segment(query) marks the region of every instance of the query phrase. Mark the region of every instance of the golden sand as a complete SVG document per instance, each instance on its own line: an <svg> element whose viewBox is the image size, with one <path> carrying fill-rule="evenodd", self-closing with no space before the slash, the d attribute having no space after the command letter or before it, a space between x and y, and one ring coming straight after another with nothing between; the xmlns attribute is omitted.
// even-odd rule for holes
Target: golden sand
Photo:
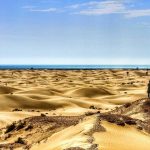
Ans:
<svg viewBox="0 0 150 150"><path fill-rule="evenodd" d="M39 116L43 113L47 113L47 116L80 116L90 111L93 112L100 111L101 113L110 111L126 103L135 101L146 96L146 88L149 78L146 74L146 70L129 70L129 76L127 76L127 70L69 70L67 71L61 70L0 70L0 128L4 127L8 124L32 116ZM126 126L124 127L115 125L105 121L101 124L106 128L106 132L97 132L93 134L94 139L93 143L98 144L98 149L103 150L149 150L150 146L150 135L138 130L133 126ZM39 143L34 143L31 149L34 150L41 150L44 146L44 150L62 150L71 147L79 147L87 149L91 146L87 141L89 135L85 134L93 125L96 120L96 116L92 116L86 118L78 124L74 126L71 126L53 134L52 136L48 137L46 141L42 141ZM143 116L142 114L131 114L131 117L142 120ZM88 109L93 106L97 109ZM17 112L15 109L21 110ZM1 140L0 144L2 144Z"/></svg>

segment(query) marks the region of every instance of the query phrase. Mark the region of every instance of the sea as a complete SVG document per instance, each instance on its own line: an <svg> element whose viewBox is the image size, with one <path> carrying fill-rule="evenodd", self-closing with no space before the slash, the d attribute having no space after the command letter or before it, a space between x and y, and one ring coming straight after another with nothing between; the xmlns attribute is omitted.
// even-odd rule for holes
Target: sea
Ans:
<svg viewBox="0 0 150 150"><path fill-rule="evenodd" d="M0 70L5 70L9 69L16 70L26 69L24 70L33 69L39 69L40 71L40 69L57 70L88 70L105 69L150 69L150 65L0 65Z"/></svg>

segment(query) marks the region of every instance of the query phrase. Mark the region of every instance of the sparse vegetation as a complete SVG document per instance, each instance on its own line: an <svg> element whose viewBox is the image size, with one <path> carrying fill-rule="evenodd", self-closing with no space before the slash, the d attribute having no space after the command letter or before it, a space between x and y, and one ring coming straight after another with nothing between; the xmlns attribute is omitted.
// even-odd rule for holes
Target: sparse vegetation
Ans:
<svg viewBox="0 0 150 150"><path fill-rule="evenodd" d="M22 109L14 108L16 109L12 109L13 112L18 111L22 111Z"/></svg>
<svg viewBox="0 0 150 150"><path fill-rule="evenodd" d="M150 113L150 100L146 100L148 101L145 101L142 107L145 113Z"/></svg>
<svg viewBox="0 0 150 150"><path fill-rule="evenodd" d="M122 121L116 123L118 124L116 125L125 126L125 123Z"/></svg>
<svg viewBox="0 0 150 150"><path fill-rule="evenodd" d="M24 140L22 139L24 138L18 137L16 141L15 142L15 143L22 144L26 144Z"/></svg>
<svg viewBox="0 0 150 150"><path fill-rule="evenodd" d="M125 123L129 125L136 125L136 121L132 119L128 120L125 120Z"/></svg>
<svg viewBox="0 0 150 150"><path fill-rule="evenodd" d="M33 126L29 124L25 129L25 131L27 131L33 129Z"/></svg>
<svg viewBox="0 0 150 150"><path fill-rule="evenodd" d="M25 122L23 121L19 121L16 125L16 130L20 130L20 129L24 128L25 124Z"/></svg>
<svg viewBox="0 0 150 150"><path fill-rule="evenodd" d="M89 112L85 112L85 116L90 116L96 113L94 112L93 112L87 111Z"/></svg>
<svg viewBox="0 0 150 150"><path fill-rule="evenodd" d="M102 114L101 113L100 118L102 118L106 120L111 123L114 123L121 126L125 126L125 124L132 125L136 125L137 123L136 124L136 119L133 119L129 117L120 115L112 114Z"/></svg>
<svg viewBox="0 0 150 150"><path fill-rule="evenodd" d="M5 134L10 132L15 129L15 123L13 123L11 124L6 126Z"/></svg>
<svg viewBox="0 0 150 150"><path fill-rule="evenodd" d="M98 109L93 105L88 108L90 109Z"/></svg>
<svg viewBox="0 0 150 150"><path fill-rule="evenodd" d="M11 137L11 134L7 133L9 134L2 134L1 137L2 140L6 140Z"/></svg>
<svg viewBox="0 0 150 150"><path fill-rule="evenodd" d="M138 126L137 128L138 130L142 130L144 129L140 126Z"/></svg>
<svg viewBox="0 0 150 150"><path fill-rule="evenodd" d="M85 150L85 149L78 147L70 147L72 148L63 149L66 150Z"/></svg>
<svg viewBox="0 0 150 150"><path fill-rule="evenodd" d="M42 113L41 112L41 117L45 117L47 115Z"/></svg>
<svg viewBox="0 0 150 150"><path fill-rule="evenodd" d="M131 106L131 103L128 103L124 104L124 107L127 108Z"/></svg>
<svg viewBox="0 0 150 150"><path fill-rule="evenodd" d="M150 108L150 100L146 100L148 101L145 101L144 105L149 106Z"/></svg>

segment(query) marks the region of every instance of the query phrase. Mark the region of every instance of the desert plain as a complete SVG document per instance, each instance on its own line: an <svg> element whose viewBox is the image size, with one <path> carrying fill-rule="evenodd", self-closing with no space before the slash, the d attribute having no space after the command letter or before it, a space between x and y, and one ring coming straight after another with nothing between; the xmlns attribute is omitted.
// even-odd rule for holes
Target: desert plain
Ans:
<svg viewBox="0 0 150 150"><path fill-rule="evenodd" d="M39 70L29 69L27 70L0 70L0 149L5 150L14 150L12 149L20 150L24 149L39 150L150 150L150 101L147 97L147 85L150 78L147 70L133 69L128 70L122 69L85 70Z"/></svg>

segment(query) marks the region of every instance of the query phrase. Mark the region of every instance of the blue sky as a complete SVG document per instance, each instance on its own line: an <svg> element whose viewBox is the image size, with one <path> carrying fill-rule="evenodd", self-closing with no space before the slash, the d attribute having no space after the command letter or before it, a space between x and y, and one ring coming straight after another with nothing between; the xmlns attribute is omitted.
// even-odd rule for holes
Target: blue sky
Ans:
<svg viewBox="0 0 150 150"><path fill-rule="evenodd" d="M150 0L74 0L0 0L0 64L150 64L150 4Z"/></svg>

